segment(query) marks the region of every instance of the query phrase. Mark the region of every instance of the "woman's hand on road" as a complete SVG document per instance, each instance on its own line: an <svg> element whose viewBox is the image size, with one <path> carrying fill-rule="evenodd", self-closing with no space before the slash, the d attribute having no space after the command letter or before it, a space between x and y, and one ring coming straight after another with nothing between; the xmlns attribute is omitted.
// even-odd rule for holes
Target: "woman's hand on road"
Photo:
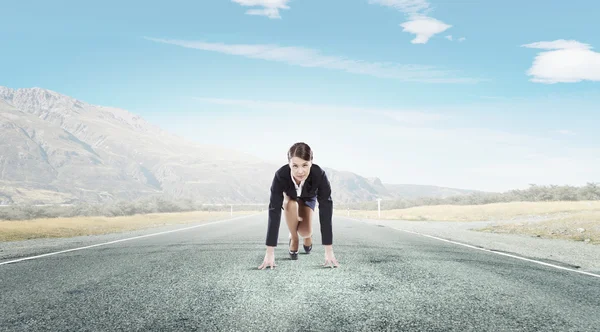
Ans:
<svg viewBox="0 0 600 332"><path fill-rule="evenodd" d="M339 267L339 263L337 261L333 252L333 249L331 245L326 245L325 248L325 263L323 264L324 268L326 266L330 266L328 265L329 263L332 269L335 265L335 267Z"/></svg>
<svg viewBox="0 0 600 332"><path fill-rule="evenodd" d="M272 269L278 266L275 264L274 255L274 247L267 247L263 263L257 268L263 270L264 269L268 266L272 267L270 268Z"/></svg>

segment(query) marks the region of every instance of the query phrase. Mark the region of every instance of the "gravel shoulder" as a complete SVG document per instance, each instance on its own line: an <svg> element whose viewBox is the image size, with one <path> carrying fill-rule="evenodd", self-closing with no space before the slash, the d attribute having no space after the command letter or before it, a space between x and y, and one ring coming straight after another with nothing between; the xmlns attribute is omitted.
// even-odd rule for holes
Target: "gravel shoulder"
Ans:
<svg viewBox="0 0 600 332"><path fill-rule="evenodd" d="M400 230L405 230L438 237L491 250L499 251L579 270L600 274L600 246L588 243L558 239L548 239L527 235L481 232L474 229L506 223L514 223L514 220L504 221L491 221L469 222L385 220L373 219L363 219L349 218L368 223L381 225Z"/></svg>

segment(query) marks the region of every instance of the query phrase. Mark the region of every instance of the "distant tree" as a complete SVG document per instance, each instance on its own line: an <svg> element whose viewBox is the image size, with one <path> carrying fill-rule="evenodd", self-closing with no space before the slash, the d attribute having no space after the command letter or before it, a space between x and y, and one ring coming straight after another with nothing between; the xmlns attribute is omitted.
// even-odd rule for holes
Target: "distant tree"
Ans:
<svg viewBox="0 0 600 332"><path fill-rule="evenodd" d="M485 193L477 192L466 195L456 195L445 198L431 197L421 197L410 199L382 200L381 205L381 209L399 209L417 206L439 205L443 204L458 205L475 205L497 203L528 201L534 202L547 201L569 201L592 200L600 200L600 186L596 183L587 183L584 187L550 185L548 186L542 186L534 184L530 184L528 189L523 190L519 189L512 190L502 193ZM377 210L377 202L370 201L350 204L338 204L338 208L346 208L366 210Z"/></svg>
<svg viewBox="0 0 600 332"><path fill-rule="evenodd" d="M595 183L587 183L584 187L579 190L578 196L578 200L600 200L600 186L599 186Z"/></svg>

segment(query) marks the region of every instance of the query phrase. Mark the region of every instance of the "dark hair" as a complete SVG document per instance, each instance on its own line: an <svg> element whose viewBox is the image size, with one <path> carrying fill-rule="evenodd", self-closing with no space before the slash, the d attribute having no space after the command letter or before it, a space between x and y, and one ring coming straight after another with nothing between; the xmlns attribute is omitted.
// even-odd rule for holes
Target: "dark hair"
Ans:
<svg viewBox="0 0 600 332"><path fill-rule="evenodd" d="M288 151L288 161L289 161L294 157L298 157L304 160L311 161L313 160L313 153L310 147L310 146L303 142L298 142L294 144L293 144Z"/></svg>

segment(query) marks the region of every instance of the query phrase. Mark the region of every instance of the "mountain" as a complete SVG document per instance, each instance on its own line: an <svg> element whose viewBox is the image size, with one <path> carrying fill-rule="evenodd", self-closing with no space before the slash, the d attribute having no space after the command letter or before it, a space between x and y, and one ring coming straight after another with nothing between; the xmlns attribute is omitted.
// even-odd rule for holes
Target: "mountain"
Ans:
<svg viewBox="0 0 600 332"><path fill-rule="evenodd" d="M263 161L251 155L222 147L197 143L167 132L147 122L142 118L123 109L94 105L46 89L36 88L14 89L0 86L0 205L17 203L38 204L65 204L81 202L97 203L118 200L131 200L151 195L159 195L174 199L188 198L205 203L264 203L268 201L270 184L274 173L285 161L277 165ZM325 168L334 189L333 197L335 202L368 201L378 197L389 198L400 197L406 193L440 193L445 191L435 187L420 188L401 185L383 185L379 179L368 179L354 173Z"/></svg>
<svg viewBox="0 0 600 332"><path fill-rule="evenodd" d="M421 197L426 197L445 198L453 196L467 195L475 193L481 193L481 191L465 189L450 188L430 185L404 184L385 184L384 186L387 190L387 194L392 197L396 198L413 199Z"/></svg>
<svg viewBox="0 0 600 332"><path fill-rule="evenodd" d="M451 188L429 185L407 184L395 184L383 183L378 177L371 177L367 178L348 171L337 171L333 169L324 167L334 187L345 189L337 194L337 202L360 201L374 201L378 198L386 200L397 200L395 199L409 200L423 197L444 198L454 196L467 195L481 191L465 189Z"/></svg>
<svg viewBox="0 0 600 332"><path fill-rule="evenodd" d="M14 90L0 86L0 203L73 203L78 201L101 202L112 200L129 200L148 195L165 195L174 198L191 198L208 203L252 201L264 201L264 197L254 193L268 188L270 179L266 174L274 173L275 167L250 155L218 147L194 143L166 132L148 123L141 118L121 109L93 105L47 90L38 88Z"/></svg>

